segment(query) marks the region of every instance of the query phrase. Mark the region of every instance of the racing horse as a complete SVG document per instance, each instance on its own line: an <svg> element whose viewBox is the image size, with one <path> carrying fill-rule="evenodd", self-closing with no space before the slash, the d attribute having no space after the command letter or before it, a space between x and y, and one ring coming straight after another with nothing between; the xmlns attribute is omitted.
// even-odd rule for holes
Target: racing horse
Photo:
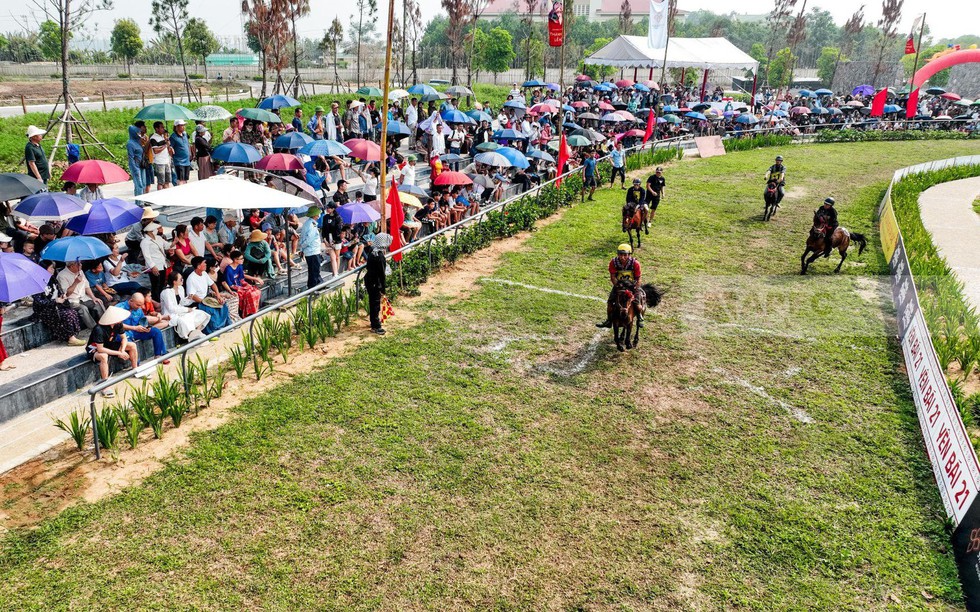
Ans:
<svg viewBox="0 0 980 612"><path fill-rule="evenodd" d="M767 183L764 193L764 213L763 217L765 221L770 220L775 213L778 207L778 185L777 181L771 179Z"/></svg>
<svg viewBox="0 0 980 612"><path fill-rule="evenodd" d="M647 284L641 286L635 293L631 284L621 282L616 285L612 303L607 304L607 314L611 323L617 348L620 352L637 347L639 340L639 325L637 319L638 315L642 314L649 308L654 308L660 303L663 293L653 285Z"/></svg>
<svg viewBox="0 0 980 612"><path fill-rule="evenodd" d="M801 257L801 275L805 275L809 266L825 252L826 241L825 225L814 225L811 229L806 242L806 249ZM856 242L859 246L858 256L862 254L866 247L867 243L865 236L856 232L850 232L842 226L838 226L831 236L831 247L839 252L841 259L834 271L835 273L839 273L846 256L847 251L852 241ZM812 252L814 254L807 259L807 255Z"/></svg>
<svg viewBox="0 0 980 612"><path fill-rule="evenodd" d="M649 234L648 225L648 218L649 214L646 208L639 206L632 206L628 205L623 207L623 218L622 225L623 229L628 235L631 248L634 247L633 235L634 231L636 235L636 243L635 248L641 248L641 228L647 234Z"/></svg>

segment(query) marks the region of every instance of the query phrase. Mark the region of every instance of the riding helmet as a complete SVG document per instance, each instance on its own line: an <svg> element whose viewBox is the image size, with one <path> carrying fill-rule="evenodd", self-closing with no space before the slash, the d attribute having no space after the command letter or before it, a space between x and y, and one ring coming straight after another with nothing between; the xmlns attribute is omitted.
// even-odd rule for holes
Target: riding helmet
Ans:
<svg viewBox="0 0 980 612"><path fill-rule="evenodd" d="M833 206L835 203L835 199L831 197L827 197L824 201L824 204L829 204Z"/></svg>
<svg viewBox="0 0 980 612"><path fill-rule="evenodd" d="M775 159L777 161L783 161L783 157L781 155L777 155Z"/></svg>
<svg viewBox="0 0 980 612"><path fill-rule="evenodd" d="M618 246L617 253L620 254L631 254L633 248L629 244L623 243Z"/></svg>

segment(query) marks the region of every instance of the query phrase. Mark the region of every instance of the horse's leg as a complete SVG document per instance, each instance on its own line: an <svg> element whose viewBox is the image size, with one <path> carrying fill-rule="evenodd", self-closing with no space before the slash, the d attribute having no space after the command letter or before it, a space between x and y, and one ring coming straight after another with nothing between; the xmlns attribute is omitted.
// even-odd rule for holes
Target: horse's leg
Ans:
<svg viewBox="0 0 980 612"><path fill-rule="evenodd" d="M649 212L645 212L643 216L643 220L644 230L647 235L649 235Z"/></svg>
<svg viewBox="0 0 980 612"><path fill-rule="evenodd" d="M807 255L810 251L810 247L807 247L801 257L801 275L805 275L807 271L808 265L806 259Z"/></svg>
<svg viewBox="0 0 980 612"><path fill-rule="evenodd" d="M627 317L626 325L624 327L624 333L625 345L626 349L633 349L632 334L632 330L634 322L632 317Z"/></svg>
<svg viewBox="0 0 980 612"><path fill-rule="evenodd" d="M622 340L621 335L621 331L622 329L618 322L613 323L613 328L614 338L616 343L617 349L621 352L625 351Z"/></svg>
<svg viewBox="0 0 980 612"><path fill-rule="evenodd" d="M640 320L636 319L636 323L634 331L633 344L634 348L638 347L640 331L639 321ZM637 309L637 315L639 315L639 309Z"/></svg>
<svg viewBox="0 0 980 612"><path fill-rule="evenodd" d="M839 263L835 269L835 273L839 273L846 257L846 249L841 249L840 252L841 255L841 259Z"/></svg>
<svg viewBox="0 0 980 612"><path fill-rule="evenodd" d="M635 230L637 238L637 248L641 248L642 246L640 224L636 224Z"/></svg>

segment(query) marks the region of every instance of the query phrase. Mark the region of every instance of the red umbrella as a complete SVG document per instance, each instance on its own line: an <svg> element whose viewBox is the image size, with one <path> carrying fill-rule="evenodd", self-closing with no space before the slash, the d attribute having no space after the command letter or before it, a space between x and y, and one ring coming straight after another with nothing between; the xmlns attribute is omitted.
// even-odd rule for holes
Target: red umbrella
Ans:
<svg viewBox="0 0 980 612"><path fill-rule="evenodd" d="M446 171L441 173L434 181L433 184L438 186L447 185L468 185L474 183L469 177L462 173L450 171Z"/></svg>
<svg viewBox="0 0 980 612"><path fill-rule="evenodd" d="M363 139L351 139L342 143L352 151L348 156L368 161L381 161L381 153L380 146L376 143Z"/></svg>
<svg viewBox="0 0 980 612"><path fill-rule="evenodd" d="M603 101L598 103L598 107L599 109L609 111L614 111L615 109L610 103Z"/></svg>
<svg viewBox="0 0 980 612"><path fill-rule="evenodd" d="M256 163L256 168L269 171L283 171L302 170L304 167L301 161L295 155L280 153L274 153L263 158Z"/></svg>
<svg viewBox="0 0 980 612"><path fill-rule="evenodd" d="M962 97L956 93L948 92L940 95L941 98L952 101L959 101Z"/></svg>
<svg viewBox="0 0 980 612"><path fill-rule="evenodd" d="M572 102L571 106L574 108L588 108L589 106L588 102L582 101L574 101L576 102Z"/></svg>
<svg viewBox="0 0 980 612"><path fill-rule="evenodd" d="M577 76L576 75L575 80L578 82L582 82L589 81L593 80L587 75L582 74Z"/></svg>
<svg viewBox="0 0 980 612"><path fill-rule="evenodd" d="M110 162L99 160L84 160L76 162L68 167L62 175L62 181L70 181L80 184L107 184L125 182L130 180L130 176L122 167Z"/></svg>
<svg viewBox="0 0 980 612"><path fill-rule="evenodd" d="M614 83L619 88L626 88L631 87L635 84L632 80L626 79L622 79Z"/></svg>
<svg viewBox="0 0 980 612"><path fill-rule="evenodd" d="M644 130L635 129L631 129L623 134L624 137L643 137L646 135Z"/></svg>

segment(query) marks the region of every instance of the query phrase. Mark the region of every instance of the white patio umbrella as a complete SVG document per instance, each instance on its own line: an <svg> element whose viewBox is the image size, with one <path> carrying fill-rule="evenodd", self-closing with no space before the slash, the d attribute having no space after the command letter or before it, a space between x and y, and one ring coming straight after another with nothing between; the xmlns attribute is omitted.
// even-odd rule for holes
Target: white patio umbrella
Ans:
<svg viewBox="0 0 980 612"><path fill-rule="evenodd" d="M297 208L308 208L310 204L309 200L247 181L236 176L221 174L204 180L187 183L176 187L137 196L136 200L152 203L157 206L207 207L242 210L258 209Z"/></svg>

